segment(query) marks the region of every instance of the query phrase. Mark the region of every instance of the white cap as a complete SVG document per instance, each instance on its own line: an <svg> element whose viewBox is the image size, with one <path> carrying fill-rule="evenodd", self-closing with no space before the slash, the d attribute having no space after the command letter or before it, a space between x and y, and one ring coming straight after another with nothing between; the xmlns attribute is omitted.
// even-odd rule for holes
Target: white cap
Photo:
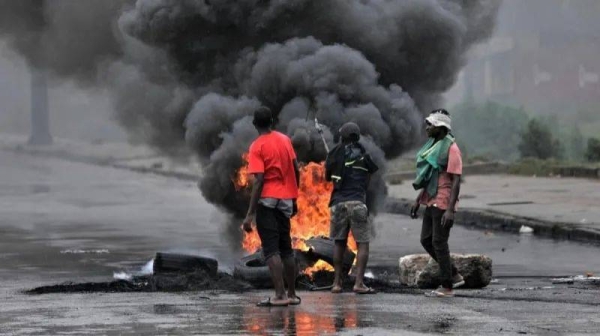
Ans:
<svg viewBox="0 0 600 336"><path fill-rule="evenodd" d="M438 127L443 126L447 128L449 130L451 130L451 120L450 116L440 113L431 113L425 120L432 124L433 126Z"/></svg>

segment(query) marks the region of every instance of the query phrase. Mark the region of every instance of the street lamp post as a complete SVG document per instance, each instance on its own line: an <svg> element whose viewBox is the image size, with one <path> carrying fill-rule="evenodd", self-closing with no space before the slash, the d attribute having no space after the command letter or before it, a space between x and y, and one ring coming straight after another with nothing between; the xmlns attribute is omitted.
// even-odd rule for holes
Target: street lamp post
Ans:
<svg viewBox="0 0 600 336"><path fill-rule="evenodd" d="M48 96L48 92L46 80L46 75L43 69L32 67L31 70L31 134L29 140L29 144L36 145L47 145L52 144L52 138L50 133L49 124Z"/></svg>

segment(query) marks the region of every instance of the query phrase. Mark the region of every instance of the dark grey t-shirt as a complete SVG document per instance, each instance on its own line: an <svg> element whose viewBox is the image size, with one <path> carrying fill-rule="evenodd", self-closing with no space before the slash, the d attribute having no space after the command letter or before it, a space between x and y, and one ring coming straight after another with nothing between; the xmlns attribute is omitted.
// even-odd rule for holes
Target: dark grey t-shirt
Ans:
<svg viewBox="0 0 600 336"><path fill-rule="evenodd" d="M374 164L370 158L366 157L357 146L348 145L350 146L346 146L344 157L344 172L341 186L332 193L330 205L332 206L338 203L348 201L360 201L366 204L366 191L367 191L369 175L377 171L378 167Z"/></svg>

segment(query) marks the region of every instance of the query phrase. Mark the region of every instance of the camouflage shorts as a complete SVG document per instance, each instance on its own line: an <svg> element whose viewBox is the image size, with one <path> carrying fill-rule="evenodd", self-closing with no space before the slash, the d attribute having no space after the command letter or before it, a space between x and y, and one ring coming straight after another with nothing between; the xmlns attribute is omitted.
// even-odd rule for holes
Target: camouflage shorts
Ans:
<svg viewBox="0 0 600 336"><path fill-rule="evenodd" d="M353 235L356 242L363 243L368 243L370 239L370 221L368 217L368 211L367 207L363 202L357 201L349 201L339 203L331 207L330 238L334 240L346 240L351 229L352 235Z"/></svg>

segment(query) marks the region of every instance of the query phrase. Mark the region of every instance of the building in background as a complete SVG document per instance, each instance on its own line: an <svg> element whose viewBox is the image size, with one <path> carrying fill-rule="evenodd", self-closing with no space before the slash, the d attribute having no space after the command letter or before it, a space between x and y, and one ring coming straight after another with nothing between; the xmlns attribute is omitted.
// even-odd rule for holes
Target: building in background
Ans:
<svg viewBox="0 0 600 336"><path fill-rule="evenodd" d="M460 77L463 97L477 101L491 100L506 104L524 107L528 110L543 114L556 114L571 110L600 107L600 26L600 0L505 0L500 11L496 33L488 42L475 48L472 52L469 63Z"/></svg>

